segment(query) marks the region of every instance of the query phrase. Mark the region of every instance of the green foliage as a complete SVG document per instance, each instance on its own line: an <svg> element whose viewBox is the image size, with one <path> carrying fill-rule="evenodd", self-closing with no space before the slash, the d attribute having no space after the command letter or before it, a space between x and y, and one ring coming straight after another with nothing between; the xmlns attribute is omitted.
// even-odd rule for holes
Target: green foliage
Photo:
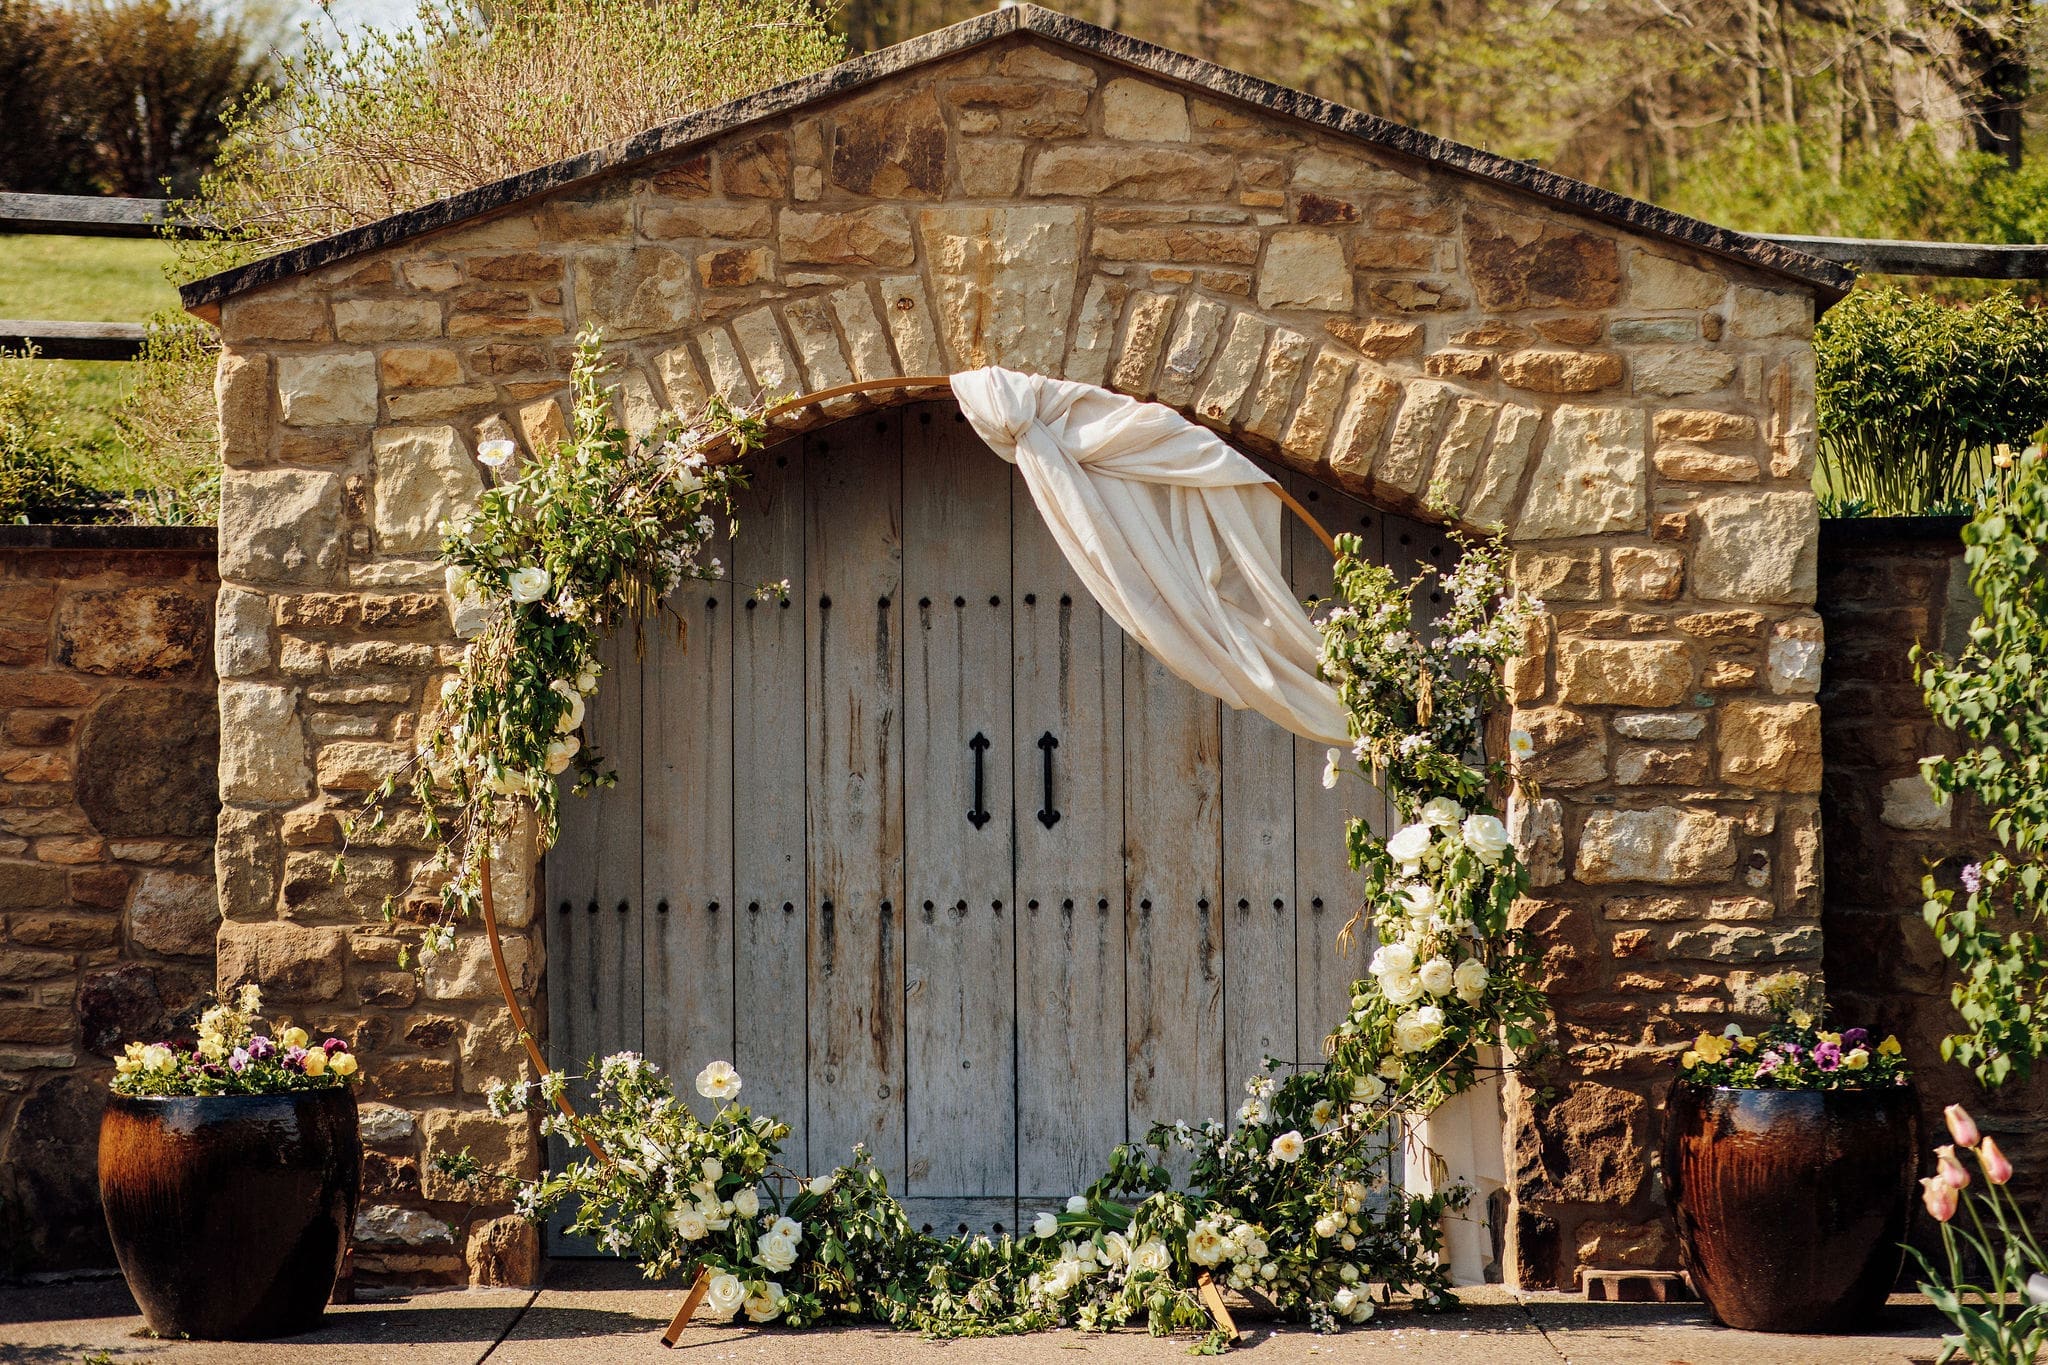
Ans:
<svg viewBox="0 0 2048 1365"><path fill-rule="evenodd" d="M1917 1247L1909 1247L1924 1276L1918 1287L1958 1330L1944 1337L1937 1365L1963 1358L1975 1365L2034 1365L2048 1347L2048 1261L2009 1185L2014 1171L1991 1137L1974 1137L1974 1123L1964 1134L1953 1134L1960 1105L1949 1107L1952 1135L1975 1152L1983 1184L1980 1194L1954 1147L1940 1147L1937 1175L1921 1179L1924 1203L1941 1228L1945 1264L1938 1265ZM1955 1216L1959 1210L1969 1213L1969 1226L1962 1226Z"/></svg>
<svg viewBox="0 0 2048 1365"><path fill-rule="evenodd" d="M146 524L211 525L218 518L220 479L214 381L219 348L216 329L179 312L167 310L152 317L142 356L135 363L136 381L112 417L120 439L132 456L136 482L123 492L122 505L134 522Z"/></svg>
<svg viewBox="0 0 2048 1365"><path fill-rule="evenodd" d="M461 0L422 0L416 28L327 37L309 30L302 52L285 60L276 88L255 94L235 112L216 167L190 206L221 225L207 240L180 243L179 271L195 278L613 142L690 113L817 70L841 58L844 50L810 0L506 0L477 8Z"/></svg>
<svg viewBox="0 0 2048 1365"><path fill-rule="evenodd" d="M1971 1068L1988 1085L2025 1073L2048 1046L2048 952L2040 931L2048 902L2048 656L2048 460L2037 443L2022 453L2003 494L1989 501L1962 532L1971 585L1983 605L1960 655L1954 660L1916 648L1912 657L1931 712L1962 744L1954 757L1923 760L1923 772L1938 793L1975 797L2000 848L1980 863L1963 868L1960 887L1946 885L1931 872L1923 881L1926 917L1943 952L1962 974L1951 995L1966 1028L1943 1041L1943 1056Z"/></svg>
<svg viewBox="0 0 2048 1365"><path fill-rule="evenodd" d="M1973 306L1954 306L1894 289L1857 290L1824 315L1815 332L1820 449L1819 477L1834 499L1859 503L1878 515L1904 515L1967 510L1998 484L2011 455L1999 456L2000 447L2017 447L2048 420L2048 308L2029 307L2010 294L1997 294Z"/></svg>
<svg viewBox="0 0 2048 1365"><path fill-rule="evenodd" d="M264 46L246 24L196 0L83 0L75 5L39 0L5 0L0 6L0 177L0 189L30 192L159 196L168 180L177 192L191 192L221 141L227 111L263 81L269 66Z"/></svg>
<svg viewBox="0 0 2048 1365"><path fill-rule="evenodd" d="M0 523L26 522L32 515L48 517L52 511L74 505L89 496L66 458L59 427L62 397L58 379L32 351L15 357L0 350Z"/></svg>

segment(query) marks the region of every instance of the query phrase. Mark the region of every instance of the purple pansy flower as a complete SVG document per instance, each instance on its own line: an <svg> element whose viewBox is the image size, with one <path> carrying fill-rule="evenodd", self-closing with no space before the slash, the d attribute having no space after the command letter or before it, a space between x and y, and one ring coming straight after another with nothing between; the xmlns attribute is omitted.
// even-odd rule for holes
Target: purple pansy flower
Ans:
<svg viewBox="0 0 2048 1365"><path fill-rule="evenodd" d="M1767 1050L1759 1060L1756 1069L1759 1076L1772 1074L1781 1066L1784 1060L1780 1053L1774 1050Z"/></svg>
<svg viewBox="0 0 2048 1365"><path fill-rule="evenodd" d="M250 1039L247 1050L251 1060L262 1061L274 1056L277 1050L275 1043L268 1036L256 1035Z"/></svg>
<svg viewBox="0 0 2048 1365"><path fill-rule="evenodd" d="M1851 1049L1864 1046L1867 1042L1869 1036L1867 1030L1860 1027L1852 1027L1843 1031L1842 1038L1842 1048Z"/></svg>
<svg viewBox="0 0 2048 1365"><path fill-rule="evenodd" d="M242 1072L250 1065L251 1057L248 1050L238 1047L232 1053L228 1062L229 1069L238 1074Z"/></svg>
<svg viewBox="0 0 2048 1365"><path fill-rule="evenodd" d="M330 1037L320 1046L330 1058L338 1052L345 1052L349 1049L347 1043L342 1039Z"/></svg>
<svg viewBox="0 0 2048 1365"><path fill-rule="evenodd" d="M1821 1042L1814 1050L1814 1060L1819 1069L1825 1072L1832 1072L1840 1068L1842 1057L1842 1051L1839 1045L1829 1042Z"/></svg>
<svg viewBox="0 0 2048 1365"><path fill-rule="evenodd" d="M285 1050L282 1056L282 1063L286 1069L294 1071L302 1071L306 1054L305 1049L294 1047Z"/></svg>
<svg viewBox="0 0 2048 1365"><path fill-rule="evenodd" d="M1981 891L1983 883L1981 863L1972 863L1963 867L1961 874L1961 883L1967 893L1974 895Z"/></svg>

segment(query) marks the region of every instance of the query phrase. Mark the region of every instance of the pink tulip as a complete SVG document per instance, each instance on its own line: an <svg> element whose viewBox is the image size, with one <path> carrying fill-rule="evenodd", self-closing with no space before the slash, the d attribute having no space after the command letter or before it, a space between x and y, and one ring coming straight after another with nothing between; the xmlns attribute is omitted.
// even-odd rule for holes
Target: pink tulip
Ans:
<svg viewBox="0 0 2048 1365"><path fill-rule="evenodd" d="M1993 1138L1987 1135L1983 1137L1978 1150L1978 1155L1987 1181L1994 1185L2003 1185L2012 1178L2013 1168L2009 1160L2005 1157Z"/></svg>
<svg viewBox="0 0 2048 1365"><path fill-rule="evenodd" d="M1923 1203L1930 1215L1938 1222L1946 1223L1952 1219L1958 1208L1958 1191L1945 1180L1937 1176L1922 1179Z"/></svg>
<svg viewBox="0 0 2048 1365"><path fill-rule="evenodd" d="M1959 1191L1971 1184L1971 1178L1966 1168L1959 1162L1954 1145L1945 1145L1936 1149L1938 1161L1937 1177Z"/></svg>
<svg viewBox="0 0 2048 1365"><path fill-rule="evenodd" d="M1980 1131L1975 1121L1960 1104L1949 1104L1944 1111L1949 1131L1957 1144L1965 1148L1975 1148L1980 1140Z"/></svg>

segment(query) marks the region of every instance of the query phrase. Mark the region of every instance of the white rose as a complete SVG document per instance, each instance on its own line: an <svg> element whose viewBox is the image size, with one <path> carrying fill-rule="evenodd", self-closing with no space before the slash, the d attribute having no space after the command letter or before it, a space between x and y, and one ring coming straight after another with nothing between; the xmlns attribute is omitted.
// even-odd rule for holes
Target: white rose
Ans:
<svg viewBox="0 0 2048 1365"><path fill-rule="evenodd" d="M765 1281L744 1300L744 1308L750 1320L756 1323L768 1323L780 1314L784 1290L777 1281Z"/></svg>
<svg viewBox="0 0 2048 1365"><path fill-rule="evenodd" d="M556 732L564 734L576 730L583 722L586 712L586 702L573 681L558 678L549 684L549 690L564 698L567 707L556 721Z"/></svg>
<svg viewBox="0 0 2048 1365"><path fill-rule="evenodd" d="M1299 1131L1291 1130L1274 1138L1269 1151L1269 1160L1276 1162L1291 1164L1299 1160L1305 1149L1305 1142Z"/></svg>
<svg viewBox="0 0 2048 1365"><path fill-rule="evenodd" d="M534 783L531 776L517 770L493 765L488 774L487 783L496 794L515 797L529 794L533 789Z"/></svg>
<svg viewBox="0 0 2048 1365"><path fill-rule="evenodd" d="M558 775L566 770L580 748L580 741L577 736L571 734L560 736L550 742L546 751L546 770L551 775Z"/></svg>
<svg viewBox="0 0 2048 1365"><path fill-rule="evenodd" d="M1457 827L1465 812L1457 802L1447 797L1438 796L1426 803L1421 812L1421 821L1437 830L1449 830Z"/></svg>
<svg viewBox="0 0 2048 1365"><path fill-rule="evenodd" d="M1314 1225L1314 1230L1317 1236L1325 1239L1334 1238L1341 1229L1342 1224L1334 1213L1326 1213L1317 1219Z"/></svg>
<svg viewBox="0 0 2048 1365"><path fill-rule="evenodd" d="M586 695L593 693L596 690L601 669L594 663L586 663L579 672L576 681L577 690Z"/></svg>
<svg viewBox="0 0 2048 1365"><path fill-rule="evenodd" d="M755 1261L773 1273L781 1273L791 1268L795 1261L797 1253L796 1245L789 1240L770 1233L762 1238L758 1244Z"/></svg>
<svg viewBox="0 0 2048 1365"><path fill-rule="evenodd" d="M1338 1289L1331 1298L1331 1307L1337 1314L1348 1317L1355 1306L1357 1295L1355 1290L1347 1285Z"/></svg>
<svg viewBox="0 0 2048 1365"><path fill-rule="evenodd" d="M1444 1019L1441 1009L1433 1005L1425 1005L1397 1017L1393 1029L1393 1037L1396 1047L1402 1051L1411 1053L1424 1051L1435 1045L1443 1033Z"/></svg>
<svg viewBox="0 0 2048 1365"><path fill-rule="evenodd" d="M698 1093L706 1098L723 1102L733 1099L742 1089L741 1077L727 1061L717 1060L710 1063L696 1075L695 1083Z"/></svg>
<svg viewBox="0 0 2048 1365"><path fill-rule="evenodd" d="M1105 1234L1103 1240L1102 1257L1105 1263L1112 1266L1127 1264L1131 1258L1131 1248L1127 1237L1121 1232L1112 1231Z"/></svg>
<svg viewBox="0 0 2048 1365"><path fill-rule="evenodd" d="M681 1208L671 1214L669 1220L671 1228L686 1241L699 1240L708 1234L709 1229L701 1213L693 1208Z"/></svg>
<svg viewBox="0 0 2048 1365"><path fill-rule="evenodd" d="M482 441L478 447L478 457L481 462L492 469L501 469L511 462L516 453L516 446L512 440L500 438Z"/></svg>
<svg viewBox="0 0 2048 1365"><path fill-rule="evenodd" d="M808 1192L816 1196L822 1196L830 1192L836 1181L836 1174L827 1174L813 1179L808 1186Z"/></svg>
<svg viewBox="0 0 2048 1365"><path fill-rule="evenodd" d="M1191 1260L1200 1265L1213 1267L1222 1261L1229 1249L1229 1243L1214 1223L1205 1220L1198 1223L1188 1236L1188 1251Z"/></svg>
<svg viewBox="0 0 2048 1365"><path fill-rule="evenodd" d="M1422 985L1429 994L1440 997L1450 994L1455 985L1456 976L1454 967L1449 961L1441 957L1437 957L1422 965L1417 974Z"/></svg>
<svg viewBox="0 0 2048 1365"><path fill-rule="evenodd" d="M1051 1212L1040 1213L1034 1223L1033 1230L1035 1236L1042 1239L1049 1239L1058 1235L1059 1227L1056 1217Z"/></svg>
<svg viewBox="0 0 2048 1365"><path fill-rule="evenodd" d="M1424 988L1417 974L1411 971L1380 977L1381 990L1387 1001L1397 1007L1403 1007L1421 998L1424 993Z"/></svg>
<svg viewBox="0 0 2048 1365"><path fill-rule="evenodd" d="M1396 862L1405 865L1418 863L1430 845L1433 836L1429 825L1422 823L1416 823L1405 826L1394 834L1387 842L1387 852Z"/></svg>
<svg viewBox="0 0 2048 1365"><path fill-rule="evenodd" d="M551 584L551 577L547 570L532 565L514 570L509 576L508 587L512 600L517 603L531 603L547 595Z"/></svg>
<svg viewBox="0 0 2048 1365"><path fill-rule="evenodd" d="M1379 1076L1368 1073L1357 1076L1353 1081L1351 1097L1355 1102L1368 1103L1376 1101L1385 1093L1386 1084Z"/></svg>
<svg viewBox="0 0 2048 1365"><path fill-rule="evenodd" d="M1424 882L1408 882L1399 886L1399 894L1407 914L1418 917L1427 915L1438 907L1438 900L1435 890Z"/></svg>
<svg viewBox="0 0 2048 1365"><path fill-rule="evenodd" d="M759 1199L757 1190L749 1188L736 1192L733 1198L734 1211L741 1217L751 1219L759 1213Z"/></svg>
<svg viewBox="0 0 2048 1365"><path fill-rule="evenodd" d="M1075 1214L1086 1213L1088 1208L1088 1202L1085 1196L1077 1194L1068 1199L1066 1206L1066 1212Z"/></svg>
<svg viewBox="0 0 2048 1365"><path fill-rule="evenodd" d="M1466 845L1485 865L1492 866L1498 862L1509 845L1509 837L1505 826L1497 817L1486 814L1476 814L1464 819L1461 832Z"/></svg>
<svg viewBox="0 0 2048 1365"><path fill-rule="evenodd" d="M1152 1239L1141 1244L1132 1251L1131 1264L1134 1271L1163 1273L1171 1269L1171 1253L1163 1241Z"/></svg>
<svg viewBox="0 0 2048 1365"><path fill-rule="evenodd" d="M1377 977L1408 974L1415 967L1415 955L1406 945L1396 942L1380 945L1375 951L1369 966L1370 973Z"/></svg>
<svg viewBox="0 0 2048 1365"><path fill-rule="evenodd" d="M1475 957L1460 963L1455 973L1455 988L1461 1000L1468 1004L1478 1004L1483 997L1489 978L1488 968Z"/></svg>
<svg viewBox="0 0 2048 1365"><path fill-rule="evenodd" d="M449 565L443 574L447 595L459 602L470 597L474 591L474 581L469 571L461 566Z"/></svg>
<svg viewBox="0 0 2048 1365"><path fill-rule="evenodd" d="M726 1271L712 1275L703 1304L702 1310L710 1321L727 1322L738 1312L748 1296L746 1285L736 1276Z"/></svg>

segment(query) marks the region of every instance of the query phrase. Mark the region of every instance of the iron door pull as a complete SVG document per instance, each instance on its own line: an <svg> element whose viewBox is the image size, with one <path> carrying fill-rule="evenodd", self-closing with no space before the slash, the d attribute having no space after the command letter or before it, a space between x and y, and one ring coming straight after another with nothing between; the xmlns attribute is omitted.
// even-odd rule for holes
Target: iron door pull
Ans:
<svg viewBox="0 0 2048 1365"><path fill-rule="evenodd" d="M1058 747L1059 742L1049 730L1041 736L1037 743L1043 754L1043 806L1037 813L1037 818L1048 831L1059 822L1061 815L1054 805L1053 751Z"/></svg>
<svg viewBox="0 0 2048 1365"><path fill-rule="evenodd" d="M984 793L984 760L991 743L983 733L978 732L968 743L973 753L973 799L967 818L972 826L979 831L993 818L985 806Z"/></svg>

